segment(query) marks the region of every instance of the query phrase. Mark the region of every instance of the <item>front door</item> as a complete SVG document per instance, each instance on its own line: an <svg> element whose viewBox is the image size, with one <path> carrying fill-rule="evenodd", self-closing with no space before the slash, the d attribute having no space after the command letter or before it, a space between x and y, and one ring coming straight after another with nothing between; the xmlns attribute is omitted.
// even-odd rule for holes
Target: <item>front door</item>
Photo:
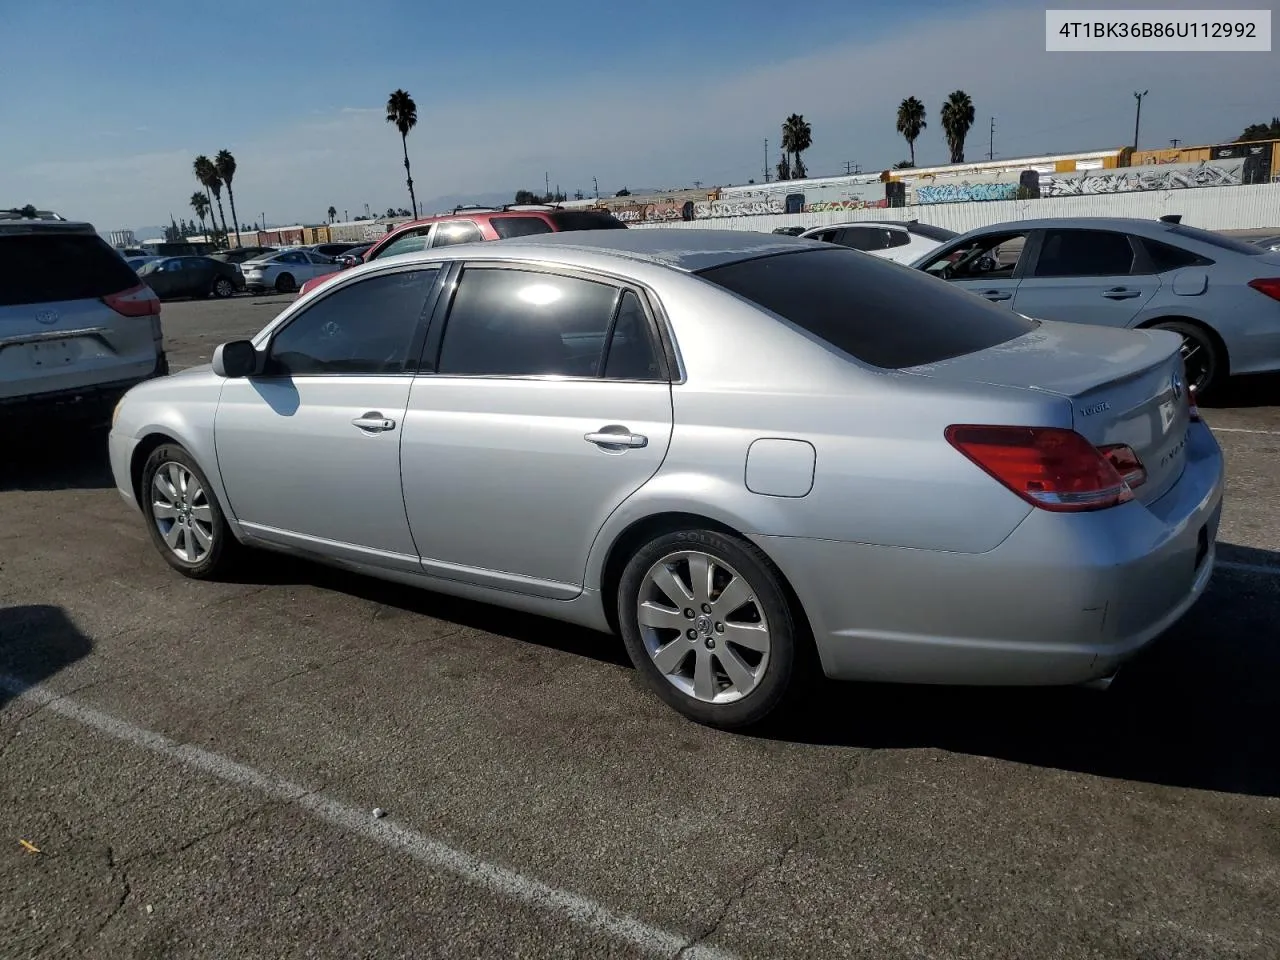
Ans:
<svg viewBox="0 0 1280 960"><path fill-rule="evenodd" d="M1044 232L1038 255L1017 288L1013 306L1017 312L1033 318L1126 327L1160 288L1160 278L1149 272L1142 274L1135 272L1136 252L1129 235L1114 231L1083 229L1052 229Z"/></svg>
<svg viewBox="0 0 1280 960"><path fill-rule="evenodd" d="M410 395L402 445L405 506L426 573L535 595L568 599L581 591L588 552L609 514L656 473L667 451L672 425L671 389L655 326L640 293L600 279L521 268L478 266L462 270L437 349L435 332L420 374Z"/></svg>
<svg viewBox="0 0 1280 960"><path fill-rule="evenodd" d="M978 235L957 246L948 245L923 267L925 271L1003 307L1012 308L1015 295L1021 283L1024 255L1027 249L1028 231L1001 231Z"/></svg>
<svg viewBox="0 0 1280 960"><path fill-rule="evenodd" d="M268 341L263 375L226 381L215 418L215 440L219 467L232 512L250 534L272 542L364 562L417 570L418 556L407 524L401 492L399 453L404 418L422 333L424 306L440 270L421 266L372 276L336 290L290 318Z"/></svg>

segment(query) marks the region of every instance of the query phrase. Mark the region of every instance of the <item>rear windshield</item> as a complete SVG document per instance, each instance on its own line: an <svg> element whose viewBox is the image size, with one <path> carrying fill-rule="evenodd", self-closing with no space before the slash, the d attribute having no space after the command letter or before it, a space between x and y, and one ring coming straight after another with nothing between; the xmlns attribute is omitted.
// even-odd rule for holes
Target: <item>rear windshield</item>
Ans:
<svg viewBox="0 0 1280 960"><path fill-rule="evenodd" d="M929 224L912 222L904 224L910 233L918 235L941 242L946 242L960 235L956 232Z"/></svg>
<svg viewBox="0 0 1280 960"><path fill-rule="evenodd" d="M880 368L897 369L931 363L983 350L1021 336L1036 328L1036 323L922 272L854 250L834 246L828 249L773 255L700 271L700 276L775 313L858 360Z"/></svg>
<svg viewBox="0 0 1280 960"><path fill-rule="evenodd" d="M610 213L594 211L558 211L548 214L558 231L595 230L602 229L626 229L626 225Z"/></svg>
<svg viewBox="0 0 1280 960"><path fill-rule="evenodd" d="M1257 246L1217 233L1181 224L1177 224L1171 227L1169 232L1193 240L1245 255L1259 255L1267 251Z"/></svg>
<svg viewBox="0 0 1280 960"><path fill-rule="evenodd" d="M552 226L540 217L532 216L519 217L515 216L491 217L491 224L500 239L505 239L552 232Z"/></svg>
<svg viewBox="0 0 1280 960"><path fill-rule="evenodd" d="M0 235L0 306L8 306L99 298L136 287L138 280L133 270L97 235L60 233Z"/></svg>

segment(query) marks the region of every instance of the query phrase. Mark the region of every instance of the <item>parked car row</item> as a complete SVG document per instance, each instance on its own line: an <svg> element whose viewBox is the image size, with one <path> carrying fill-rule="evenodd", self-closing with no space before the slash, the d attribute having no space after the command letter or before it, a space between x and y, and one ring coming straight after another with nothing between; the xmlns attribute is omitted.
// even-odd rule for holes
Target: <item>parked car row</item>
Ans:
<svg viewBox="0 0 1280 960"><path fill-rule="evenodd" d="M545 231L492 243L451 244L459 225L446 218L383 242L404 245L318 283L252 338L219 345L210 364L134 387L116 409L108 448L116 485L169 565L193 579L228 576L246 547L297 553L372 575L620 634L640 675L666 703L697 721L728 728L758 723L800 692L810 669L840 679L952 684L1056 685L1104 681L1186 612L1208 585L1222 504L1223 457L1186 384L1181 339L1175 332L1029 319L925 268L914 269L832 243L746 232L673 229ZM1033 263L1060 256L1033 222L1027 247ZM941 248L949 266L971 263L977 248L958 239ZM469 215L476 240L499 218ZM1204 259L1223 249L1184 234Z"/></svg>

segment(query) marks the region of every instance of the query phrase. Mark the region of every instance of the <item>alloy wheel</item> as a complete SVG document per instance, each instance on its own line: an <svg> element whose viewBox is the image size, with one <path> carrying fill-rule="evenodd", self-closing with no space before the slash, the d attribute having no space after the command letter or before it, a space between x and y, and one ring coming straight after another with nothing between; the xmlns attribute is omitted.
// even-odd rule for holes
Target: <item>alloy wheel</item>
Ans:
<svg viewBox="0 0 1280 960"><path fill-rule="evenodd" d="M179 559L192 564L198 563L206 557L213 545L215 534L212 508L207 494L195 474L186 466L175 461L166 461L156 471L152 480L151 512L157 528L166 545Z"/></svg>
<svg viewBox="0 0 1280 960"><path fill-rule="evenodd" d="M637 602L637 618L644 647L665 679L682 692L702 702L722 704L740 700L757 688L768 667L771 645L769 624L753 587L737 570L709 553L689 550L669 554L653 564L642 579Z"/></svg>

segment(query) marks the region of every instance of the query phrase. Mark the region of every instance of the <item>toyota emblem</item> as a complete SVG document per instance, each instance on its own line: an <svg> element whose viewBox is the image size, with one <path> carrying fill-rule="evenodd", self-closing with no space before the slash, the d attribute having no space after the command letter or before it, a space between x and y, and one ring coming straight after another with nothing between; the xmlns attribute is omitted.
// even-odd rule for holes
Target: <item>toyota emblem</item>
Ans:
<svg viewBox="0 0 1280 960"><path fill-rule="evenodd" d="M51 325L57 322L59 315L56 310L43 310L36 313L36 320L43 325Z"/></svg>
<svg viewBox="0 0 1280 960"><path fill-rule="evenodd" d="M1171 386L1175 400L1180 399L1184 391L1184 381L1182 376L1179 372L1175 371L1172 376L1171 381Z"/></svg>

